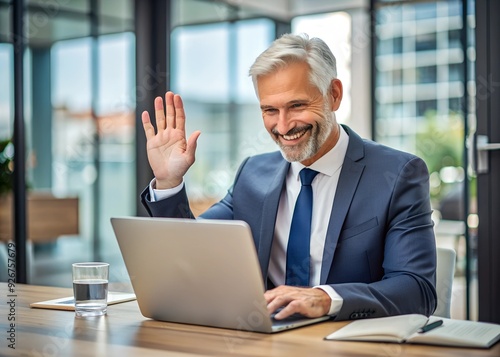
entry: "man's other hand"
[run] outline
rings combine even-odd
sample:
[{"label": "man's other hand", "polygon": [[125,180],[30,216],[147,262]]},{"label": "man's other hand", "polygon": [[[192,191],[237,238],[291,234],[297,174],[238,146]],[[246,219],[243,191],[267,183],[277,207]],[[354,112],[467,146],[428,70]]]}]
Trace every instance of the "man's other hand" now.
[{"label": "man's other hand", "polygon": [[283,309],[274,316],[277,319],[283,319],[296,313],[312,318],[324,316],[330,311],[331,299],[327,293],[321,289],[315,288],[303,288],[283,285],[274,289],[266,291],[264,295],[267,302],[267,309],[270,314],[276,311],[278,308],[283,307]]}]

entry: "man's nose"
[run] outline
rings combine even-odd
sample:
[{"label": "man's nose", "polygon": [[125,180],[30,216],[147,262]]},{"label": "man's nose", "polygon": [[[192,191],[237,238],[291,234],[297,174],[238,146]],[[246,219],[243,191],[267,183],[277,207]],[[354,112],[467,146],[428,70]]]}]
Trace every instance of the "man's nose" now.
[{"label": "man's nose", "polygon": [[279,112],[278,121],[276,127],[277,131],[282,135],[287,134],[293,127],[290,120],[288,111],[284,110],[283,110]]}]

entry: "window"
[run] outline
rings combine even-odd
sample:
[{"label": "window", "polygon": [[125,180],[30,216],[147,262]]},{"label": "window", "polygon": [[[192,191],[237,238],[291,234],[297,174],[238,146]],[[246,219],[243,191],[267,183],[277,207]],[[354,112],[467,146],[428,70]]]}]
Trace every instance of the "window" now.
[{"label": "window", "polygon": [[449,75],[448,73],[449,80],[450,82],[455,81],[463,81],[463,64],[450,64],[448,67]]},{"label": "window", "polygon": [[451,48],[460,48],[462,47],[461,40],[461,30],[452,30],[448,31],[448,47]]},{"label": "window", "polygon": [[[55,44],[52,49],[53,109],[53,138],[52,142],[53,162],[53,179],[52,190],[60,195],[76,195],[80,198],[81,213],[81,231],[80,250],[90,255],[91,247],[85,237],[91,237],[94,233],[88,228],[93,226],[93,186],[99,174],[99,187],[101,194],[98,204],[100,212],[107,212],[99,218],[100,235],[103,252],[111,252],[104,248],[109,244],[114,244],[114,237],[107,217],[115,215],[132,215],[135,209],[134,184],[135,156],[134,151],[135,117],[135,99],[133,95],[133,80],[135,71],[133,65],[134,36],[130,33],[121,34],[101,36],[98,42],[98,81],[96,119],[92,115],[92,73],[91,62],[92,40],[89,38],[61,41]],[[99,167],[95,166],[95,135],[99,135]],[[119,253],[113,249],[114,255]]]},{"label": "window", "polygon": [[308,33],[310,37],[319,37],[325,41],[335,56],[337,63],[337,74],[343,85],[343,96],[342,103],[339,109],[336,113],[338,122],[348,124],[351,118],[351,60],[351,34],[350,30],[352,25],[350,14],[343,12],[333,12],[328,14],[301,16],[294,18],[292,22],[292,31],[295,33]]},{"label": "window", "polygon": [[437,45],[436,37],[436,33],[429,33],[425,34],[420,34],[415,37],[415,51],[427,51],[436,50],[436,43]]},{"label": "window", "polygon": [[429,114],[437,109],[437,100],[424,100],[422,101],[417,101],[416,106],[417,104],[417,116],[424,116]]},{"label": "window", "polygon": [[[389,5],[384,1],[375,1],[375,15],[376,19],[375,37],[385,42],[400,40],[401,32],[405,34],[401,53],[393,48],[393,53],[387,53],[387,48],[380,48],[376,40],[375,60],[375,140],[414,153],[423,158],[429,168],[431,199],[436,225],[436,238],[438,246],[450,245],[458,252],[454,286],[460,290],[459,296],[465,295],[461,291],[467,291],[465,269],[466,259],[475,267],[474,256],[465,256],[465,236],[468,232],[462,219],[466,212],[459,213],[452,218],[446,215],[445,206],[450,203],[454,208],[465,207],[462,193],[467,182],[462,175],[446,176],[450,172],[466,172],[464,161],[464,131],[466,115],[463,111],[465,80],[463,72],[465,53],[461,40],[462,0],[448,1],[400,2],[396,5]],[[463,230],[460,234],[449,232],[445,225],[438,226],[441,218],[456,220],[449,224]],[[456,310],[454,318],[464,318],[465,307]],[[387,72],[393,72],[393,85],[387,85]],[[402,82],[394,80],[401,70]],[[401,18],[387,15],[401,13]],[[474,38],[473,31],[469,31],[470,40]],[[456,304],[465,304],[465,298]]]},{"label": "window", "polygon": [[263,126],[260,111],[248,70],[255,58],[273,41],[274,25],[272,21],[264,19],[238,21],[234,23],[224,22],[202,25],[180,26],[172,31],[172,69],[171,86],[174,91],[182,95],[187,115],[186,128],[188,135],[195,130],[201,130],[202,134],[198,140],[197,161],[189,171],[186,177],[190,197],[195,204],[199,201],[214,201],[223,197],[232,183],[236,171],[243,158],[255,154],[277,149]]},{"label": "window", "polygon": [[462,103],[463,98],[450,98],[449,101],[449,110],[452,112],[459,113],[463,110]]},{"label": "window", "polygon": [[416,71],[417,78],[416,82],[419,83],[436,83],[437,81],[437,66],[427,66],[425,67],[418,67]]},{"label": "window", "polygon": [[12,95],[13,89],[13,72],[12,68],[13,64],[13,60],[12,45],[0,43],[0,76],[2,79],[0,82],[0,140],[10,139],[12,135],[12,120],[13,114],[12,107],[13,99]]},{"label": "window", "polygon": [[393,54],[402,53],[403,47],[403,38],[401,37],[396,37],[394,38],[393,39]]},{"label": "window", "polygon": [[436,8],[436,4],[432,2],[428,2],[430,3],[423,3],[415,5],[415,20],[435,19],[437,15]]}]

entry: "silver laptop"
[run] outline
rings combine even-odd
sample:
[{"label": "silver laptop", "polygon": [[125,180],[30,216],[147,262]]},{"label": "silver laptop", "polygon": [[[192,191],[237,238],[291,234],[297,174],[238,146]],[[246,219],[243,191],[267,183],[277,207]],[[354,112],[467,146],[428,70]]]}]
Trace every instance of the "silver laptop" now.
[{"label": "silver laptop", "polygon": [[275,320],[267,313],[262,276],[250,228],[245,222],[239,221],[176,219],[163,218],[122,217],[110,219],[142,314],[146,317],[157,320],[260,332],[271,333],[327,320],[328,316],[312,319],[301,316],[293,316],[284,320]]}]

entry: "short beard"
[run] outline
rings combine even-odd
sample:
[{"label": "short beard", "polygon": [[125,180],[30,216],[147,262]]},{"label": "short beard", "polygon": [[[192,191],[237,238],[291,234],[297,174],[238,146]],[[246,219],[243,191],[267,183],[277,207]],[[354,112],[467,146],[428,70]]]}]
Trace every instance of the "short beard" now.
[{"label": "short beard", "polygon": [[[310,126],[311,135],[307,142],[293,147],[282,145],[281,141],[277,137],[273,138],[278,145],[283,156],[288,162],[302,162],[314,156],[325,143],[333,130],[335,121],[334,116],[335,114],[329,111],[329,107],[324,109],[325,120],[318,123],[314,126]],[[273,135],[279,135],[278,133],[273,130]],[[288,134],[294,134],[291,130]]]}]

